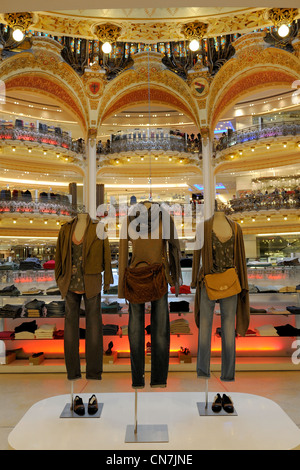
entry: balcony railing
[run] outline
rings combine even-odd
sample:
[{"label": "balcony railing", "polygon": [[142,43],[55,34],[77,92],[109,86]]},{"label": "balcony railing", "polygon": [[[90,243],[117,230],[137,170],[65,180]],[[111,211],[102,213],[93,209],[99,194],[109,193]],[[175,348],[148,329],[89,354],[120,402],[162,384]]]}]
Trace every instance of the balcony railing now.
[{"label": "balcony railing", "polygon": [[262,194],[258,192],[242,197],[233,199],[229,201],[229,206],[232,212],[256,211],[269,210],[279,210],[283,209],[287,210],[296,209],[300,209],[300,194],[299,190],[294,190],[292,191],[285,191],[281,193],[274,192],[269,194]]},{"label": "balcony railing", "polygon": [[149,138],[146,133],[139,132],[141,133],[134,133],[122,134],[119,136],[113,136],[110,145],[101,146],[97,145],[97,154],[112,154],[125,152],[146,151],[169,151],[184,152],[198,154],[201,150],[201,142],[195,141],[187,141],[184,136],[171,135],[163,132],[157,133],[151,133]]},{"label": "balcony railing", "polygon": [[230,147],[248,142],[257,141],[261,139],[274,138],[281,136],[293,136],[300,135],[300,118],[299,120],[287,121],[282,120],[282,121],[274,123],[264,123],[241,129],[233,132],[229,135],[223,135],[215,145],[215,150],[218,151],[223,150]]},{"label": "balcony railing", "polygon": [[18,200],[10,200],[0,199],[0,214],[16,214],[36,215],[38,214],[44,217],[49,216],[57,216],[72,217],[84,210],[84,206],[72,204],[68,202],[59,201],[55,202],[47,202],[39,200],[29,200],[25,198],[22,198]]},{"label": "balcony railing", "polygon": [[51,129],[47,126],[38,129],[33,126],[16,125],[4,123],[6,124],[0,124],[0,139],[6,141],[34,142],[37,143],[51,145],[76,152],[77,153],[84,153],[85,149],[84,141],[81,139],[77,140],[73,140],[71,136],[67,132],[63,131],[58,127]]}]

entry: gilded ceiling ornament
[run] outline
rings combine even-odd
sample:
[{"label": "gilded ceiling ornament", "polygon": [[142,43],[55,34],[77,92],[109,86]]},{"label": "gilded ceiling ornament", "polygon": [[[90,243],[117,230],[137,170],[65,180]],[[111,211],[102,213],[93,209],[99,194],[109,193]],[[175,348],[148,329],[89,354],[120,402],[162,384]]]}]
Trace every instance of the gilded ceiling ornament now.
[{"label": "gilded ceiling ornament", "polygon": [[19,29],[24,32],[25,31],[33,24],[35,23],[35,18],[33,13],[29,12],[18,12],[16,13],[5,13],[3,16],[4,20],[8,25],[10,27],[13,29]]},{"label": "gilded ceiling ornament", "polygon": [[113,24],[108,23],[104,24],[99,24],[95,26],[93,31],[94,33],[100,41],[104,43],[106,42],[113,43],[117,41],[120,35],[122,29],[120,26]]},{"label": "gilded ceiling ornament", "polygon": [[198,39],[197,40],[201,39],[206,35],[208,27],[208,24],[196,21],[196,22],[187,23],[182,26],[181,32],[185,37],[186,39],[190,41],[194,39]]},{"label": "gilded ceiling ornament", "polygon": [[282,23],[291,24],[295,18],[298,14],[298,9],[296,8],[273,8],[269,10],[268,14],[269,18],[273,23],[275,27],[279,27]]}]

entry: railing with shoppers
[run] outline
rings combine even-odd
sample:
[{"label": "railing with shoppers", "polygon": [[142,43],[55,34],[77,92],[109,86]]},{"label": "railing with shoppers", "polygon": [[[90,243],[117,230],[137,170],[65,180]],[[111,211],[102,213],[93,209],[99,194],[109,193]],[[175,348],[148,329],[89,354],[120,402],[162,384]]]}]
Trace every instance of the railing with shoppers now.
[{"label": "railing with shoppers", "polygon": [[0,139],[6,141],[36,142],[36,143],[52,145],[60,147],[64,149],[73,151],[77,153],[84,153],[85,149],[85,144],[83,139],[73,140],[69,133],[61,130],[59,127],[50,128],[45,125],[40,128],[37,128],[33,125],[23,125],[0,123]]},{"label": "railing with shoppers", "polygon": [[83,205],[73,204],[66,198],[56,199],[39,198],[41,199],[31,199],[26,197],[18,199],[1,199],[0,195],[0,214],[22,214],[31,215],[38,214],[42,216],[55,215],[59,216],[72,217],[85,210]]},{"label": "railing with shoppers", "polygon": [[253,211],[268,210],[275,209],[275,210],[286,209],[300,209],[300,189],[296,187],[296,189],[288,191],[282,190],[281,193],[275,191],[271,193],[263,194],[259,192],[255,193],[251,193],[239,198],[235,198],[229,201],[229,205],[230,209],[234,212]]},{"label": "railing with shoppers", "polygon": [[183,135],[171,134],[162,131],[160,132],[151,132],[148,134],[145,132],[135,132],[117,135],[113,135],[111,141],[108,140],[105,144],[98,142],[97,147],[97,154],[104,154],[104,155],[124,152],[147,151],[157,150],[185,152],[199,154],[201,151],[201,140],[187,140],[184,134]]},{"label": "railing with shoppers", "polygon": [[231,134],[223,134],[218,141],[215,141],[214,147],[216,151],[224,150],[224,149],[247,142],[256,141],[260,139],[272,138],[280,136],[293,136],[300,135],[300,120],[287,121],[283,120],[275,123],[263,123],[232,132]]}]

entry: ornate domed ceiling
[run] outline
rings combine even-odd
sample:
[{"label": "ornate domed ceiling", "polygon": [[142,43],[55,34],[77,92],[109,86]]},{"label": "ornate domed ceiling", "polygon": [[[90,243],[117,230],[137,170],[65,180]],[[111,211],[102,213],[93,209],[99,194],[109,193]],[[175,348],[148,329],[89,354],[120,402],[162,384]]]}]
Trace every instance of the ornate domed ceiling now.
[{"label": "ornate domed ceiling", "polygon": [[87,38],[91,39],[95,38],[94,26],[111,23],[121,28],[121,33],[117,41],[152,43],[171,41],[177,41],[185,39],[181,31],[183,25],[190,22],[199,21],[207,25],[207,37],[250,31],[263,28],[272,24],[268,17],[268,8],[255,7],[249,8],[209,7],[153,8],[130,8],[108,9],[42,11],[35,12],[35,23],[31,29],[55,35],[67,35]]}]

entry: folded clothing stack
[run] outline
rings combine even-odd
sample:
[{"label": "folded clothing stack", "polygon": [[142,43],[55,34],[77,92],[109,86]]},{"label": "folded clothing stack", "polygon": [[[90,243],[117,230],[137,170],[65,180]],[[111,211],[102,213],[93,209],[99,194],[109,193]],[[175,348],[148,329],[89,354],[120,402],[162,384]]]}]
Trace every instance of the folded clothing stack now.
[{"label": "folded clothing stack", "polygon": [[295,293],[297,291],[297,287],[296,285],[294,286],[285,286],[279,289],[280,294],[281,293],[290,292]]},{"label": "folded clothing stack", "polygon": [[34,339],[35,337],[35,331],[37,328],[37,324],[35,320],[34,320],[30,322],[24,322],[17,326],[14,331],[15,333],[15,339]]},{"label": "folded clothing stack", "polygon": [[121,328],[122,335],[128,335],[128,325],[122,325]]},{"label": "folded clothing stack", "polygon": [[189,312],[189,302],[185,301],[175,301],[169,303],[170,311],[171,312]]},{"label": "folded clothing stack", "polygon": [[37,317],[44,316],[45,314],[45,309],[44,311],[45,303],[44,301],[40,301],[36,299],[25,304],[25,315],[29,317]]},{"label": "folded clothing stack", "polygon": [[293,314],[300,314],[300,307],[294,306],[288,306],[287,305],[286,310]]},{"label": "folded clothing stack", "polygon": [[283,325],[276,327],[275,328],[279,336],[300,336],[300,329],[297,328],[289,324],[285,324],[287,325]]},{"label": "folded clothing stack", "polygon": [[109,314],[118,313],[121,309],[122,308],[120,304],[116,301],[110,303],[108,302],[101,302],[101,309],[102,313]]},{"label": "folded clothing stack", "polygon": [[119,327],[118,325],[112,324],[108,324],[104,325],[103,323],[103,335],[116,335],[118,331]]},{"label": "folded clothing stack", "polygon": [[186,334],[190,333],[190,329],[188,321],[185,319],[177,319],[170,322],[170,333],[173,334]]},{"label": "folded clothing stack", "polygon": [[14,339],[15,335],[16,334],[12,331],[1,331],[0,334],[0,340],[9,340]]},{"label": "folded clothing stack", "polygon": [[43,294],[43,290],[40,289],[36,287],[33,287],[25,291],[22,291],[22,295],[41,295]]},{"label": "folded clothing stack", "polygon": [[15,318],[20,317],[23,309],[21,305],[17,305],[5,304],[4,306],[0,308],[0,317],[10,317]]},{"label": "folded clothing stack", "polygon": [[46,294],[49,295],[60,295],[60,292],[58,287],[56,286],[52,286],[46,289]]},{"label": "folded clothing stack", "polygon": [[[190,286],[186,285],[181,285],[179,288],[179,294],[190,294],[191,292]],[[171,293],[175,294],[175,287],[172,286],[170,289]]]},{"label": "folded clothing stack", "polygon": [[56,330],[56,325],[54,324],[44,324],[39,327],[39,328],[35,330],[35,333],[36,339],[53,339],[53,335],[55,330]]},{"label": "folded clothing stack", "polygon": [[12,285],[8,286],[7,286],[0,290],[0,295],[3,296],[19,296],[21,293],[16,286]]},{"label": "folded clothing stack", "polygon": [[48,317],[55,316],[53,317],[63,316],[65,313],[65,301],[53,301],[48,304],[45,305],[46,312],[46,316]]},{"label": "folded clothing stack", "polygon": [[278,334],[274,326],[272,325],[263,325],[258,327],[254,330],[256,330],[258,335],[261,336],[278,336]]}]

